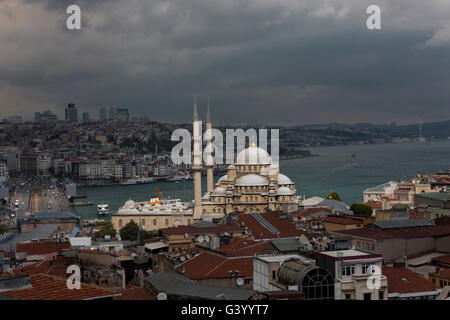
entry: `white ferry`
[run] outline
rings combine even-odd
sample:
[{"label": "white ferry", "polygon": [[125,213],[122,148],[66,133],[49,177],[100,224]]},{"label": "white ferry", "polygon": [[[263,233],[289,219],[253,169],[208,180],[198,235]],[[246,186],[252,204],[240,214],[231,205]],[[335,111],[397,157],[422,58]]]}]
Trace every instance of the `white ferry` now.
[{"label": "white ferry", "polygon": [[133,179],[127,179],[120,182],[120,185],[128,185],[145,184],[154,182],[154,179],[151,177],[141,177],[143,178]]}]

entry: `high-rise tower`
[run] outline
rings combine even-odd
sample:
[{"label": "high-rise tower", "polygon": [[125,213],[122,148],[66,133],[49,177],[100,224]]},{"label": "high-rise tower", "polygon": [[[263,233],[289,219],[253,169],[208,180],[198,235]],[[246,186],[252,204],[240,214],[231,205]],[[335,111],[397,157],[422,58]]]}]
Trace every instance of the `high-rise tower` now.
[{"label": "high-rise tower", "polygon": [[210,115],[210,100],[208,97],[207,116],[205,129],[206,127],[206,139],[208,154],[206,159],[205,160],[205,164],[207,171],[207,192],[212,192],[213,190],[213,170],[214,164],[212,152],[212,135],[211,131],[212,127]]},{"label": "high-rise tower", "polygon": [[196,95],[194,95],[194,100],[193,123],[193,160],[192,169],[194,176],[194,212],[193,217],[194,221],[196,220],[200,220],[202,216],[202,206],[201,199],[202,195],[201,186],[202,155],[202,137],[201,133],[202,127],[201,122],[198,118],[197,104]]}]

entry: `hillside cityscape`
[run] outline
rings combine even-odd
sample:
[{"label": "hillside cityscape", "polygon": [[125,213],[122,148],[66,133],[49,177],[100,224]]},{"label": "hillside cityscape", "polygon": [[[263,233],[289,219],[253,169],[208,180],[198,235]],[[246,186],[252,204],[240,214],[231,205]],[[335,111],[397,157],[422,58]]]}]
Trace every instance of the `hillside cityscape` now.
[{"label": "hillside cityscape", "polygon": [[0,295],[1,317],[92,317],[110,319],[148,316],[172,319],[282,319],[310,312],[317,316],[368,318],[368,314],[383,320],[400,311],[403,318],[426,310],[431,318],[447,314],[450,300],[450,39],[450,1],[373,0],[128,0],[67,1],[0,0]]},{"label": "hillside cityscape", "polygon": [[[158,300],[172,299],[297,300],[384,300],[407,299],[446,300],[449,293],[450,223],[450,168],[424,174],[411,174],[411,181],[391,181],[363,190],[361,203],[345,204],[337,191],[331,191],[327,197],[301,195],[292,180],[282,172],[283,162],[275,163],[269,153],[249,140],[246,148],[237,154],[233,165],[219,165],[206,161],[204,165],[174,164],[171,157],[171,134],[177,127],[190,129],[190,125],[164,124],[144,118],[130,118],[127,109],[100,109],[99,120],[91,121],[86,114],[79,120],[75,104],[68,104],[65,120],[59,120],[49,111],[36,114],[34,123],[10,119],[0,124],[0,172],[2,207],[0,222],[1,297],[17,299],[63,299],[71,288],[59,289],[71,273],[66,271],[73,265],[81,266],[80,288],[70,292],[69,299]],[[376,125],[328,125],[280,128],[280,159],[307,158],[316,156],[307,147],[354,144],[421,143],[448,138],[449,128],[441,123],[429,123],[418,126]],[[89,202],[83,202],[77,187],[118,185],[120,189],[136,185],[144,186],[156,184],[157,194],[149,194],[147,201],[128,200],[114,213],[108,203],[97,204],[96,218],[81,218],[72,209],[78,206],[94,206]],[[193,200],[167,199],[157,186],[159,182],[171,182],[183,189],[187,180],[194,180]],[[204,128],[211,128],[210,104]],[[194,119],[199,119],[196,100],[194,102]],[[407,279],[407,285],[397,282],[398,277]],[[293,267],[298,273],[294,278],[289,275]],[[24,283],[33,289],[21,289]],[[207,146],[212,140],[203,141]]]}]

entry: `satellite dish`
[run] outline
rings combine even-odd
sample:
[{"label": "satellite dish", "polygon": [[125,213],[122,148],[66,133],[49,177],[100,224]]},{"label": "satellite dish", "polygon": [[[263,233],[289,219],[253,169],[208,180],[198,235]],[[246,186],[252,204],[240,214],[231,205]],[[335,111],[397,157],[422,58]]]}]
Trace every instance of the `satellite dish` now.
[{"label": "satellite dish", "polygon": [[167,294],[163,292],[160,292],[157,296],[157,300],[167,300]]},{"label": "satellite dish", "polygon": [[197,239],[198,241],[198,242],[202,243],[204,240],[204,238],[201,234],[200,237],[199,235]]},{"label": "satellite dish", "polygon": [[242,278],[237,278],[236,282],[238,286],[242,286],[244,283],[244,279]]},{"label": "satellite dish", "polygon": [[205,242],[209,242],[210,239],[209,236],[205,236]]},{"label": "satellite dish", "polygon": [[188,233],[185,233],[184,236],[186,238],[190,237],[189,236]]},{"label": "satellite dish", "polygon": [[185,261],[185,257],[183,256],[181,256],[180,259],[183,263]]}]

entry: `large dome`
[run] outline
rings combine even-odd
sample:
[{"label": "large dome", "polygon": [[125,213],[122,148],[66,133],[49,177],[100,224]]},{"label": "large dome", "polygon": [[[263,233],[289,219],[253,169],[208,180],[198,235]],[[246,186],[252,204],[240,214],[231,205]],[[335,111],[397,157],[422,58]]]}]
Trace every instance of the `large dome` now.
[{"label": "large dome", "polygon": [[239,186],[263,186],[268,185],[268,182],[262,177],[258,175],[254,174],[248,174],[240,178],[240,179],[236,185]]},{"label": "large dome", "polygon": [[237,156],[236,160],[236,164],[241,165],[269,165],[273,162],[270,156],[267,151],[261,148],[257,147],[250,147],[241,151]]},{"label": "large dome", "polygon": [[285,185],[294,184],[290,178],[283,174],[279,173],[278,176],[278,184],[281,185]]}]

